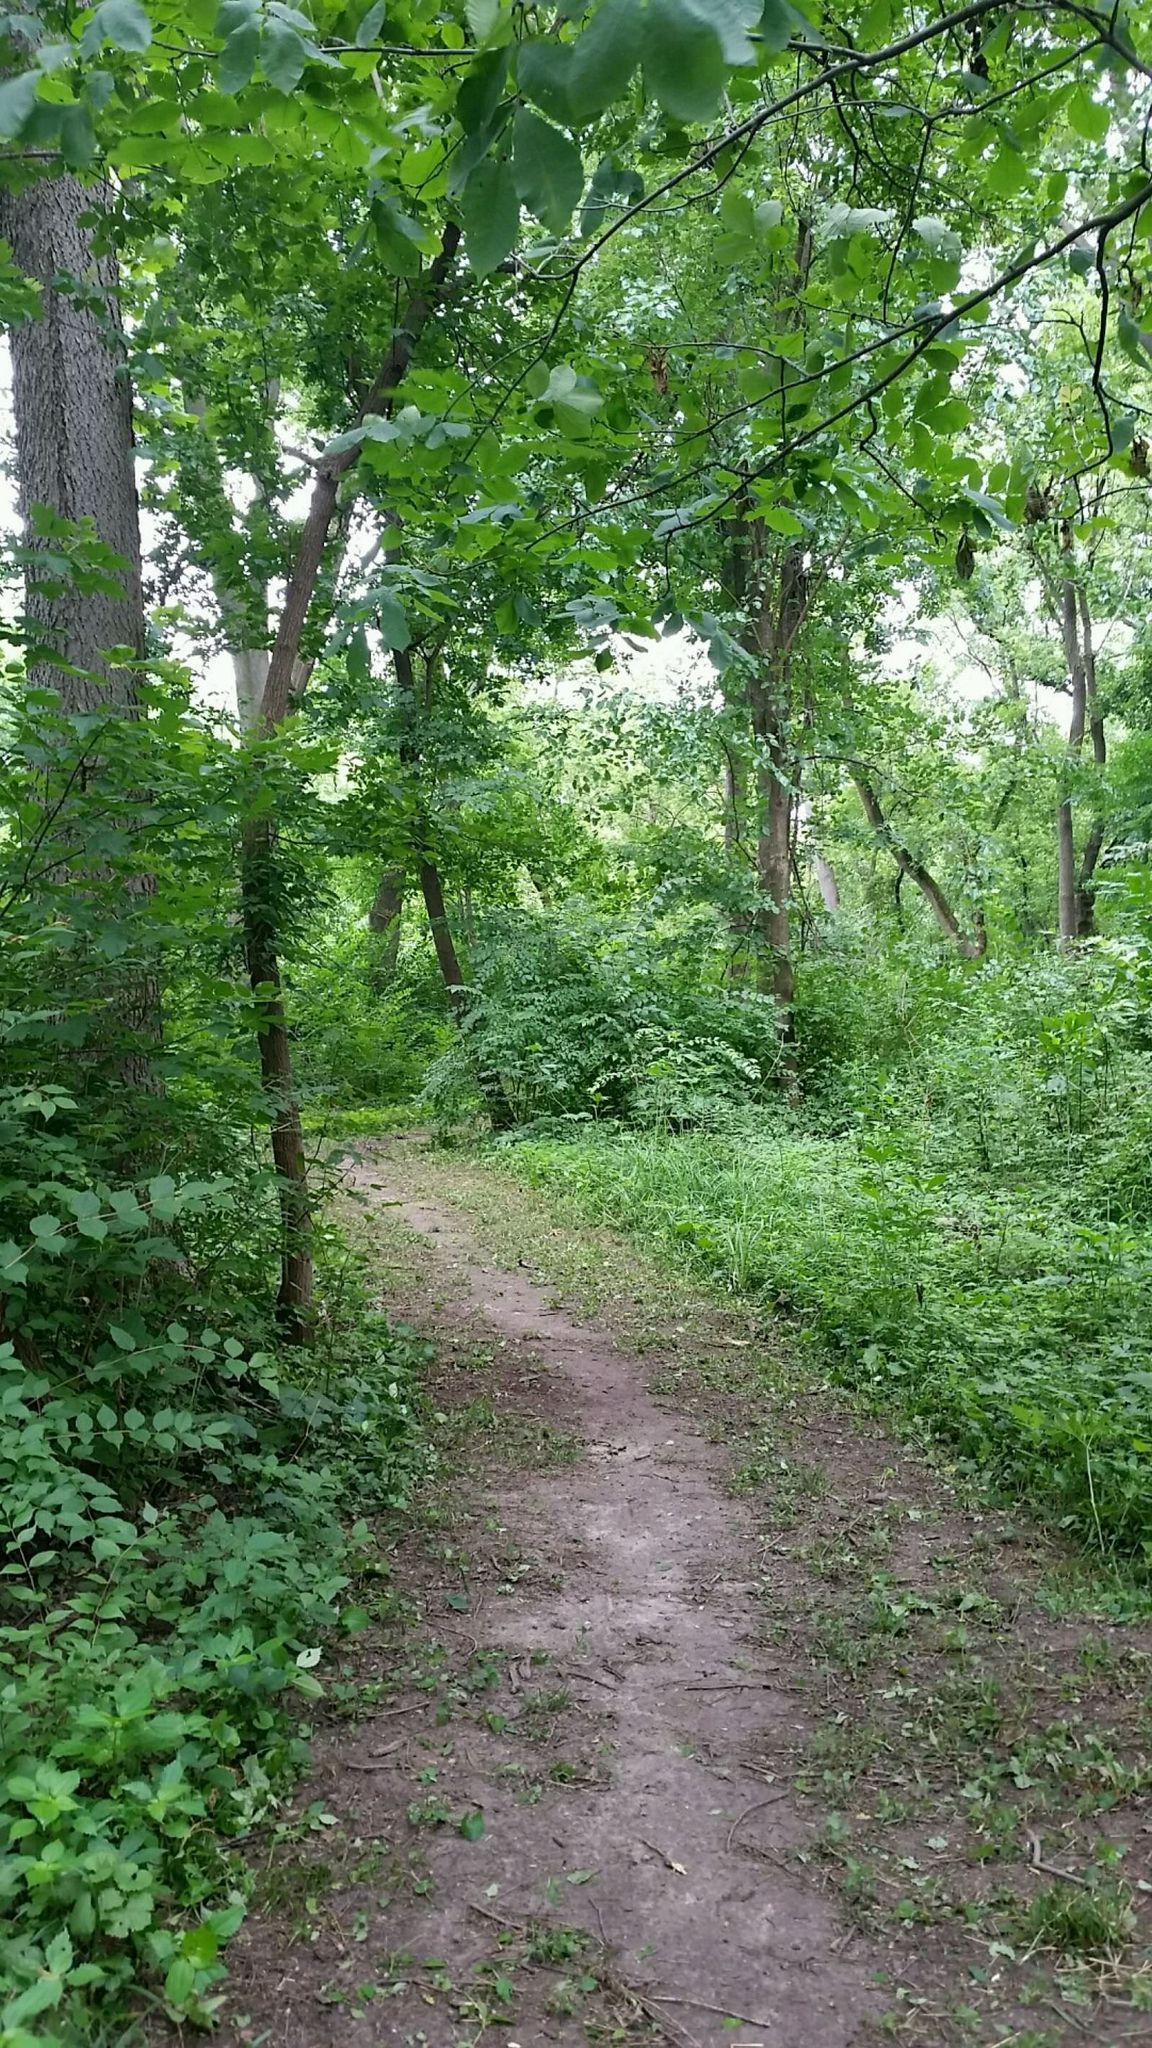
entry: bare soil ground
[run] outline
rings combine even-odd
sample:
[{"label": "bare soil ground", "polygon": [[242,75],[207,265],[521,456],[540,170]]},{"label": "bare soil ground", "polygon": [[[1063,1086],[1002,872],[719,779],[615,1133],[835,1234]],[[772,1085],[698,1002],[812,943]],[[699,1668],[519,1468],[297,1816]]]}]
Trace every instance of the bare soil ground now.
[{"label": "bare soil ground", "polygon": [[234,2048],[342,2048],[354,2043],[451,2048],[656,2041],[698,2048],[861,2048],[884,2040],[1022,2048],[1152,2041],[1150,1642],[1111,1589],[1027,1525],[958,1498],[944,1473],[849,1409],[745,1310],[711,1303],[611,1233],[588,1231],[496,1172],[394,1140],[364,1147],[351,1179],[386,1304],[434,1339],[441,1468],[376,1600],[378,1620],[335,1679],[301,1798],[264,1844],[257,1907],[230,1951]]}]

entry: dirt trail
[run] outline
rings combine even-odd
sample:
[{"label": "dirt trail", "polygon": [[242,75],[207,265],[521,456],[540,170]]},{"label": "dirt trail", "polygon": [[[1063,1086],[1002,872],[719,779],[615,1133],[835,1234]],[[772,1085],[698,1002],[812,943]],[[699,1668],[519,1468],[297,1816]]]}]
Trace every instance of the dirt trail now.
[{"label": "dirt trail", "polygon": [[[395,1266],[409,1275],[405,1307],[453,1360],[437,1381],[457,1459],[419,1554],[400,1559],[405,1630],[361,1652],[357,1725],[321,1728],[299,1820],[270,1851],[263,1907],[232,1947],[232,2042],[293,2048],[395,2043],[401,2048],[507,2048],[662,2041],[688,2048],[860,2048],[874,2041],[918,1950],[934,1994],[908,2006],[899,2029],[909,2041],[998,2040],[1036,2047],[1083,2038],[1087,2021],[1036,1990],[1059,2024],[1015,2029],[993,2008],[988,2031],[964,2019],[965,1980],[981,1960],[968,1935],[878,1919],[848,1911],[828,1873],[850,1861],[819,1804],[796,1791],[798,1761],[832,1737],[847,1756],[859,1733],[855,1682],[814,1666],[800,1637],[811,1575],[729,1489],[731,1458],[688,1401],[651,1394],[652,1364],[598,1323],[576,1321],[522,1270],[491,1261],[459,1207],[412,1194],[435,1182],[393,1144],[353,1174],[375,1238],[405,1236]],[[822,1432],[841,1473],[842,1500],[808,1515],[822,1541],[898,1516],[910,1574],[937,1580],[964,1538],[939,1505],[911,1506],[922,1471],[897,1472],[888,1446],[816,1413],[799,1426]],[[893,1839],[879,1898],[893,1901],[922,1863],[900,1849],[950,1846],[921,1763],[943,1760],[952,1807],[963,1775],[925,1718],[925,1748],[906,1772],[924,1814],[916,1840]],[[868,1699],[894,1699],[907,1737],[917,1695],[915,1652],[901,1644]],[[833,1783],[836,1803],[892,1805],[892,1792],[865,1786],[870,1751]],[[881,1789],[904,1783],[896,1745],[877,1746]],[[1126,2026],[1093,2028],[1096,2041],[1152,2039]],[[986,1709],[975,1738],[986,1758],[993,1739]],[[725,1343],[723,1312],[705,1309]]]}]

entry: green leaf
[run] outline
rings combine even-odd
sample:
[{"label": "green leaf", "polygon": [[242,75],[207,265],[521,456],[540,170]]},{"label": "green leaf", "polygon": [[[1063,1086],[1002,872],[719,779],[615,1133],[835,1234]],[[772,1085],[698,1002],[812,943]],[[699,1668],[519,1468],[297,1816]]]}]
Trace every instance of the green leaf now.
[{"label": "green leaf", "polygon": [[30,71],[0,82],[0,136],[6,139],[18,137],[36,105],[38,72]]},{"label": "green leaf", "polygon": [[260,40],[260,62],[268,83],[285,94],[293,92],[298,84],[308,61],[309,51],[299,31],[288,23],[274,18],[266,26]]},{"label": "green leaf", "polygon": [[222,94],[235,95],[251,82],[260,50],[261,34],[258,19],[252,15],[230,33],[216,65],[216,83]]},{"label": "green leaf", "polygon": [[378,194],[371,203],[370,215],[377,248],[385,267],[394,275],[409,278],[417,277],[422,266],[422,255],[418,244],[423,240],[423,232],[418,223],[407,217],[388,195]]},{"label": "green leaf", "polygon": [[729,67],[718,23],[713,20],[705,0],[651,0],[644,19],[643,66],[647,90],[673,118],[686,123],[709,121],[716,112],[724,94]]},{"label": "green leaf", "polygon": [[363,49],[374,43],[378,36],[386,15],[386,0],[375,0],[375,4],[371,6],[358,25],[354,40],[357,49]]},{"label": "green leaf", "polygon": [[473,1810],[462,1817],[459,1824],[459,1832],[463,1838],[469,1841],[477,1841],[483,1838],[485,1831],[485,1819],[483,1813],[478,1810]]},{"label": "green leaf", "polygon": [[87,105],[81,102],[61,108],[60,120],[60,147],[64,162],[70,169],[81,170],[91,164],[96,156],[97,144],[91,113]]},{"label": "green leaf", "polygon": [[127,1352],[134,1352],[137,1348],[136,1339],[130,1332],[118,1326],[110,1326],[109,1333],[113,1342],[118,1348]]},{"label": "green leaf", "polygon": [[585,185],[582,158],[570,139],[530,110],[522,107],[515,116],[513,171],[515,188],[523,204],[542,224],[556,234],[565,233]]},{"label": "green leaf", "polygon": [[856,35],[856,43],[861,49],[872,50],[883,47],[888,41],[892,31],[893,19],[892,0],[873,0],[861,19]]},{"label": "green leaf", "polygon": [[569,92],[573,53],[571,45],[556,43],[548,38],[524,43],[519,48],[516,73],[518,86],[523,95],[556,121],[567,124],[574,119]]},{"label": "green leaf", "polygon": [[1004,144],[985,172],[985,182],[988,190],[999,197],[1012,197],[1026,184],[1028,177],[1028,164],[1022,153]]},{"label": "green leaf", "polygon": [[760,22],[760,35],[761,47],[767,54],[774,55],[783,51],[803,24],[797,10],[789,4],[789,0],[765,0]]},{"label": "green leaf", "polygon": [[399,598],[387,591],[378,591],[375,596],[376,613],[380,632],[386,646],[395,651],[404,651],[411,643],[411,631],[405,608]]},{"label": "green leaf", "polygon": [[496,270],[516,245],[520,228],[520,206],[511,165],[506,158],[487,156],[473,171],[462,196],[461,206],[467,258],[477,276],[486,276]]},{"label": "green leaf", "polygon": [[1107,134],[1111,123],[1109,107],[1093,99],[1088,91],[1081,85],[1072,95],[1066,106],[1067,121],[1075,134],[1092,141],[1102,141]]},{"label": "green leaf", "polygon": [[207,1968],[215,1959],[219,1950],[219,1939],[212,1926],[202,1923],[185,1931],[181,1941],[181,1954],[197,1968]]},{"label": "green leaf", "polygon": [[471,136],[482,132],[492,120],[500,103],[508,73],[508,52],[502,49],[486,53],[480,57],[460,83],[456,101],[456,114],[464,133]]},{"label": "green leaf", "polygon": [[102,43],[108,43],[125,52],[139,54],[148,51],[152,40],[152,27],[148,16],[138,0],[102,0],[85,31],[81,46],[85,54],[89,54]]},{"label": "green leaf", "polygon": [[638,0],[605,0],[572,47],[568,89],[573,119],[578,123],[590,120],[623,97],[638,66],[641,53],[641,24]]}]

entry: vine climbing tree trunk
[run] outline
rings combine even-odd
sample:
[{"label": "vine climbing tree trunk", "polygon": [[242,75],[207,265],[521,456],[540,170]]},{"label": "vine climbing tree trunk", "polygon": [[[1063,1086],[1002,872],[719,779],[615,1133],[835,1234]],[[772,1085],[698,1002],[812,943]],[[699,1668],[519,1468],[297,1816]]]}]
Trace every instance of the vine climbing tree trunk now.
[{"label": "vine climbing tree trunk", "polygon": [[1073,799],[1070,782],[1081,753],[1086,729],[1087,687],[1079,624],[1076,581],[1070,572],[1062,581],[1060,596],[1060,619],[1067,679],[1071,698],[1071,711],[1062,789],[1057,814],[1058,901],[1058,931],[1061,944],[1070,945],[1079,937],[1078,884],[1075,845]]}]

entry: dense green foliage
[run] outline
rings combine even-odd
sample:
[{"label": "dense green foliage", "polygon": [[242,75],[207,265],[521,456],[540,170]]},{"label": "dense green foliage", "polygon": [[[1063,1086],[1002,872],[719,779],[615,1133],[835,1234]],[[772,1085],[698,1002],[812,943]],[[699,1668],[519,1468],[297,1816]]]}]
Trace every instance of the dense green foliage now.
[{"label": "dense green foliage", "polygon": [[246,1883],[237,1846],[303,1759],[301,1708],[374,1560],[374,1512],[403,1501],[421,1458],[413,1339],[367,1311],[331,1218],[327,1135],[409,1115],[454,1135],[517,1131],[512,1161],[794,1319],[849,1382],[928,1421],[979,1468],[1127,1568],[1146,1570],[1152,1533],[1148,1359],[1152,758],[1148,639],[1152,20],[1146,6],[852,3],[842,12],[780,0],[581,0],[548,13],[514,0],[43,2],[0,29],[0,310],[9,331],[20,512],[5,539],[0,771],[0,1153],[0,2048],[91,2041],[129,2015],[134,1985],[176,2020],[207,2020]]},{"label": "dense green foliage", "polygon": [[[1147,1313],[1152,1271],[1152,1184],[1148,1173],[1152,1062],[1145,1023],[1148,956],[1144,948],[1067,963],[987,969],[975,980],[927,966],[897,986],[865,973],[874,1008],[867,1043],[850,1039],[859,1018],[829,1015],[830,963],[819,963],[810,995],[826,1034],[821,1071],[801,1111],[731,1111],[716,1128],[681,1134],[657,1116],[643,1134],[594,1130],[567,1138],[523,1137],[505,1156],[512,1169],[567,1192],[584,1214],[643,1232],[714,1283],[751,1296],[795,1324],[837,1375],[880,1406],[916,1416],[958,1446],[971,1465],[1110,1556],[1152,1563],[1152,1344]],[[681,1120],[692,1112],[687,1089],[675,1107]],[[713,1120],[712,1102],[701,1099],[701,1125]]]}]

